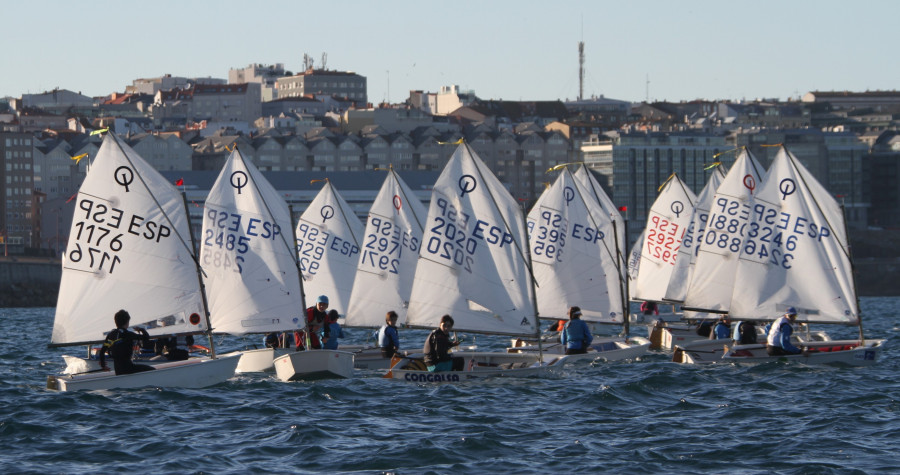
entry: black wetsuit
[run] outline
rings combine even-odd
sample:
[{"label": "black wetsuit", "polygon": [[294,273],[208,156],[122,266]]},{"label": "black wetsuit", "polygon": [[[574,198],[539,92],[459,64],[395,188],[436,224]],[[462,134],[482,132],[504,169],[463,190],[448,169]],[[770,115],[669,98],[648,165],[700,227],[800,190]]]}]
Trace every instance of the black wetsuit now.
[{"label": "black wetsuit", "polygon": [[440,329],[434,329],[426,340],[423,347],[424,361],[427,366],[433,366],[439,363],[449,361],[453,362],[452,370],[457,371],[461,370],[465,360],[461,357],[454,357],[450,356],[449,351],[454,345],[450,340],[449,335]]},{"label": "black wetsuit", "polygon": [[108,351],[114,362],[116,375],[129,374],[156,369],[148,365],[133,364],[132,357],[135,344],[141,344],[145,343],[149,340],[149,336],[144,330],[141,335],[124,329],[117,328],[108,333],[103,345],[100,350],[100,363],[101,367],[106,367],[105,358]]}]

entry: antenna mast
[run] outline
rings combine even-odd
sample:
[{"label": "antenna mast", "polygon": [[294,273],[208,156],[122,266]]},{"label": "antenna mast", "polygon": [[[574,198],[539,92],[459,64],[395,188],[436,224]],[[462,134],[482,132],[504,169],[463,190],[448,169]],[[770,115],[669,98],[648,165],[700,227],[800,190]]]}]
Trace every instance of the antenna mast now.
[{"label": "antenna mast", "polygon": [[647,74],[646,77],[646,82],[645,86],[646,90],[645,95],[646,93],[645,102],[649,104],[649,86],[650,82],[649,78],[649,74]]},{"label": "antenna mast", "polygon": [[579,91],[578,100],[581,101],[583,100],[583,94],[584,72],[584,42],[580,40],[578,44],[579,58]]}]

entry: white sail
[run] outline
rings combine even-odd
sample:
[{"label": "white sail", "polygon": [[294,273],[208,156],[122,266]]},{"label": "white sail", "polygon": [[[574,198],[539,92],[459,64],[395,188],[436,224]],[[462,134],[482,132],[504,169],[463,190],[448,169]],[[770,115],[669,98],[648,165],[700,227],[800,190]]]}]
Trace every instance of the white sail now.
[{"label": "white sail", "polygon": [[594,198],[599,203],[600,207],[609,217],[615,225],[615,229],[619,240],[619,246],[620,252],[624,255],[627,244],[627,237],[625,234],[624,220],[616,206],[606,193],[583,162],[574,174],[575,179],[581,183],[589,190],[588,194]]},{"label": "white sail", "polygon": [[707,222],[704,226],[704,231],[698,234],[694,257],[695,261],[684,303],[684,307],[717,311],[728,311],[734,286],[734,280],[744,234],[751,216],[750,212],[754,191],[762,181],[764,169],[750,152],[744,148],[716,192],[708,212]]},{"label": "white sail", "polygon": [[836,201],[802,164],[783,147],[776,156],[753,202],[738,265],[730,311],[732,318],[744,320],[774,319],[790,305],[798,309],[798,321],[828,323],[859,324],[859,316],[842,210]]},{"label": "white sail", "polygon": [[635,284],[640,268],[641,252],[643,248],[644,236],[643,231],[638,237],[627,256],[627,276],[629,280],[629,300],[635,300],[634,291],[635,293]]},{"label": "white sail", "polygon": [[546,189],[535,204],[528,216],[531,255],[537,288],[538,313],[542,318],[565,319],[568,308],[576,305],[580,307],[585,321],[609,323],[623,323],[622,285],[616,261],[617,257],[612,220],[609,213],[601,207],[592,190],[564,167],[553,185]]},{"label": "white sail", "polygon": [[225,163],[205,202],[200,251],[200,261],[204,272],[212,330],[219,333],[239,334],[281,331],[302,328],[304,303],[301,295],[300,278],[294,251],[291,216],[286,202],[257,169],[235,149]]},{"label": "white sail", "polygon": [[152,335],[206,331],[207,325],[184,200],[178,190],[114,134],[107,134],[79,191],[63,264],[62,276],[51,340],[51,344],[75,344],[103,341],[105,332],[115,327],[113,316],[120,308],[130,312],[132,325],[146,327]]},{"label": "white sail", "polygon": [[669,301],[683,302],[692,273],[695,260],[696,251],[700,244],[698,239],[702,238],[706,223],[716,190],[723,181],[725,174],[720,165],[714,167],[706,184],[697,199],[689,226],[679,248],[675,264],[664,298]]},{"label": "white sail", "polygon": [[348,307],[355,277],[364,227],[356,215],[330,182],[326,180],[325,185],[297,222],[296,233],[298,257],[303,274],[305,293],[311,301],[321,295],[329,297],[329,307],[345,314]]},{"label": "white sail", "polygon": [[681,244],[691,220],[693,208],[697,197],[674,173],[665,184],[649,212],[644,234],[644,243],[641,253],[641,260],[633,294],[636,300],[663,301]]},{"label": "white sail", "polygon": [[405,323],[423,232],[423,225],[427,216],[425,208],[397,173],[391,168],[369,212],[361,244],[361,251],[350,301],[345,318],[345,326],[375,327],[384,324],[386,312],[393,310],[398,313],[398,323]]},{"label": "white sail", "polygon": [[441,316],[447,314],[453,316],[456,330],[533,337],[538,331],[533,289],[527,259],[527,237],[523,212],[516,201],[468,145],[462,143],[453,154],[434,187],[426,224],[408,312],[408,325],[433,328],[438,326]]}]

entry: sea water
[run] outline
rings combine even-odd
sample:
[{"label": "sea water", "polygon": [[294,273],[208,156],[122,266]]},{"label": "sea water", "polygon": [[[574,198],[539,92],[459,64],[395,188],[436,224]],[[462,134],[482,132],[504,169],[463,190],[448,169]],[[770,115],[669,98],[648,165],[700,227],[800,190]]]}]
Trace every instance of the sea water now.
[{"label": "sea water", "polygon": [[[609,363],[597,361],[568,366],[556,378],[534,379],[499,378],[453,385],[417,384],[382,378],[378,371],[358,371],[353,379],[283,383],[272,373],[238,375],[225,383],[205,389],[154,388],[83,392],[55,392],[45,389],[46,376],[63,370],[62,354],[80,354],[81,347],[48,349],[54,309],[0,309],[0,473],[386,473],[897,473],[900,468],[900,387],[898,349],[900,298],[863,298],[862,303],[866,336],[889,340],[877,364],[870,367],[811,366],[781,363],[750,365],[681,365],[670,362],[671,354],[653,352],[637,361]],[[408,349],[420,349],[426,331],[401,330],[402,345]],[[503,350],[507,338],[474,336],[479,348]],[[856,328],[828,326],[831,337],[855,338]],[[363,342],[369,331],[349,328],[347,343]],[[216,342],[223,350],[243,343],[229,338]]]}]

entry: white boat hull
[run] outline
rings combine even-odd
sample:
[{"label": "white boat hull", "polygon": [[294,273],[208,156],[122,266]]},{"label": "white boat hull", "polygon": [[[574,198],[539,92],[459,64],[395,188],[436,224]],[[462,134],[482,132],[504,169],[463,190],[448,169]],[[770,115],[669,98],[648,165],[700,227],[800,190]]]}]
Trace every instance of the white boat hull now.
[{"label": "white boat hull", "polygon": [[323,350],[295,351],[274,359],[275,370],[279,379],[283,381],[312,380],[336,378],[348,378],[352,376],[354,361],[354,354],[350,352],[337,350]]},{"label": "white boat hull", "polygon": [[191,359],[182,361],[159,363],[155,370],[118,376],[112,371],[101,371],[77,374],[48,376],[47,388],[63,391],[155,387],[200,388],[211,386],[225,381],[233,376],[239,360],[236,356],[213,359]]},{"label": "white boat hull", "polygon": [[421,360],[408,357],[401,359],[384,377],[418,383],[455,383],[472,380],[493,377],[528,377],[545,376],[556,370],[561,369],[568,357],[555,355],[544,355],[544,361],[540,361],[540,355],[529,353],[460,352],[453,352],[451,356],[464,358],[464,371],[428,372]]},{"label": "white boat hull", "polygon": [[[683,345],[677,345],[673,352],[673,362],[692,364],[700,364],[717,362],[721,360],[728,347],[732,346],[733,340],[729,339],[721,340],[700,339],[689,342]],[[806,332],[795,334],[792,338],[793,343],[798,346],[804,346],[819,342],[827,343],[832,341],[826,332],[818,331],[816,332]],[[758,341],[765,342],[765,335],[758,335]]]},{"label": "white boat hull", "polygon": [[729,349],[722,357],[720,361],[732,363],[761,363],[778,361],[793,362],[800,362],[806,364],[841,364],[853,366],[868,366],[876,363],[886,340],[882,339],[866,340],[865,345],[859,345],[858,340],[839,340],[820,342],[810,342],[804,345],[811,350],[808,354],[803,354],[779,356],[768,356],[765,345],[737,345]]},{"label": "white boat hull", "polygon": [[274,360],[279,357],[288,353],[292,350],[280,348],[276,349],[270,348],[261,348],[263,349],[246,350],[225,354],[230,355],[236,354],[241,356],[235,373],[263,372],[274,370]]},{"label": "white boat hull", "polygon": [[[63,370],[62,374],[75,374],[91,372],[100,370],[100,364],[98,359],[94,358],[88,358],[66,355],[62,355],[67,367]],[[172,362],[163,358],[157,359],[134,359],[135,364],[144,364],[154,366]],[[115,366],[112,358],[108,358],[106,362],[109,369],[113,370]],[[209,359],[208,356],[195,356],[195,354],[188,359]]]},{"label": "white boat hull", "polygon": [[390,368],[392,358],[386,358],[382,356],[381,349],[378,347],[370,347],[360,349],[354,352],[354,367],[358,369],[379,370],[385,370]]},{"label": "white boat hull", "polygon": [[[613,361],[632,360],[648,353],[651,343],[647,338],[639,337],[631,337],[626,340],[620,339],[605,339],[595,340],[590,346],[587,353],[581,354],[569,355],[566,361],[570,363],[586,360],[602,359],[609,362]],[[544,355],[565,355],[565,347],[559,343],[554,343],[543,348]],[[535,353],[541,350],[536,346],[520,346],[507,349],[511,353]]]}]

